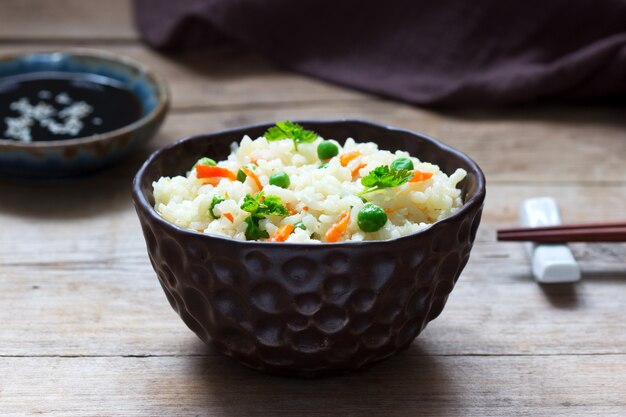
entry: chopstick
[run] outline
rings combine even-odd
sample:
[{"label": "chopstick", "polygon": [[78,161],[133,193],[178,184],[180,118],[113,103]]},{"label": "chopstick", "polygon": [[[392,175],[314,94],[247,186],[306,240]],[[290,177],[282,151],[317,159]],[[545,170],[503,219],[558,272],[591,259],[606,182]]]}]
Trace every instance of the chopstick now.
[{"label": "chopstick", "polygon": [[626,242],[626,222],[611,222],[609,223],[575,224],[552,226],[529,228],[516,228],[497,230],[497,241],[529,241],[539,243],[593,242]]}]

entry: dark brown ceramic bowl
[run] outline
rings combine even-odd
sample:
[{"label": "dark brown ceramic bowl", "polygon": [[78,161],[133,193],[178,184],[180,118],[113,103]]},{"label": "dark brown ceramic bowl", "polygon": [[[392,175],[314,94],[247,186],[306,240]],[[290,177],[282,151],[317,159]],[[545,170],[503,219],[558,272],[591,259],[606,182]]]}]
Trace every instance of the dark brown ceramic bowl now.
[{"label": "dark brown ceramic bowl", "polygon": [[254,369],[273,373],[308,376],[357,370],[407,348],[428,322],[439,315],[460,274],[467,262],[480,220],[485,193],[485,179],[479,167],[467,156],[425,135],[361,121],[340,120],[336,121],[300,121],[305,128],[314,130],[324,137],[342,141],[349,136],[358,141],[375,141],[381,149],[407,151],[423,160],[437,163],[448,175],[460,167],[469,172],[461,185],[465,205],[453,215],[418,233],[386,241],[348,242],[329,244],[300,244],[241,241],[198,233],[178,227],[162,218],[153,208],[152,182],[163,176],[183,175],[199,157],[208,155],[217,160],[224,159],[230,151],[229,145],[247,135],[255,138],[263,134],[271,124],[267,124],[186,138],[153,154],[134,178],[133,197],[146,241],[150,259],[169,302],[190,329],[221,352]]}]

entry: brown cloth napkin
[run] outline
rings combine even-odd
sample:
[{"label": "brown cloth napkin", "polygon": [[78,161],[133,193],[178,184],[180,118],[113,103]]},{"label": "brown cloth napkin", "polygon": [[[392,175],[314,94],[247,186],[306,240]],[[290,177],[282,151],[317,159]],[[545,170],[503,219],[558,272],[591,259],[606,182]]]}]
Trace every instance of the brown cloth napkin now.
[{"label": "brown cloth napkin", "polygon": [[266,55],[279,64],[295,71],[362,90],[421,105],[458,106],[490,106],[531,102],[541,100],[576,101],[604,98],[624,98],[626,94],[626,0],[529,0],[521,1],[485,0],[479,1],[427,0],[135,0],[136,22],[143,37],[150,46],[171,50],[205,47],[216,42],[235,41]]}]

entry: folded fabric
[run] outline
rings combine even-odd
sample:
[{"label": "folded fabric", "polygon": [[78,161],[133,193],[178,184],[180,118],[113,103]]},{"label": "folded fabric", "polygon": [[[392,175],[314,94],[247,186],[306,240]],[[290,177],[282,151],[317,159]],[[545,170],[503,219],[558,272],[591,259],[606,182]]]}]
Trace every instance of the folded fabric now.
[{"label": "folded fabric", "polygon": [[529,0],[518,2],[487,0],[473,2],[448,0],[397,0],[393,1],[341,0],[135,0],[136,23],[145,41],[153,47],[168,49],[200,48],[218,42],[235,41],[261,53],[283,66],[295,71],[358,89],[421,105],[462,106],[489,106],[531,102],[541,100],[583,100],[626,96],[626,0]]}]

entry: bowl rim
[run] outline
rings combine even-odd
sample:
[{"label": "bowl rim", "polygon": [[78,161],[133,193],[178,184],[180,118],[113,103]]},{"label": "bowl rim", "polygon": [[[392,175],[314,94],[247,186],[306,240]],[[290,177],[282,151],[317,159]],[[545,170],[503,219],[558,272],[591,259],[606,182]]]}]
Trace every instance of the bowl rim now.
[{"label": "bowl rim", "polygon": [[62,148],[107,141],[119,136],[128,134],[156,120],[166,111],[170,104],[171,96],[168,86],[164,78],[155,72],[149,67],[125,55],[104,50],[87,48],[67,48],[69,49],[37,50],[21,53],[8,53],[0,54],[0,62],[38,55],[61,56],[96,59],[107,62],[114,62],[135,70],[145,75],[156,87],[158,101],[155,107],[147,114],[127,125],[117,129],[98,134],[69,139],[46,141],[22,142],[4,138],[0,135],[0,147],[26,150],[35,149],[41,149]]},{"label": "bowl rim", "polygon": [[467,214],[475,207],[483,204],[486,193],[486,182],[484,174],[476,162],[462,152],[434,138],[419,132],[358,119],[344,118],[340,119],[306,119],[294,120],[295,123],[304,124],[326,124],[345,123],[360,124],[379,129],[402,133],[417,137],[434,145],[444,152],[450,153],[466,161],[476,176],[477,182],[477,192],[454,213],[446,218],[436,221],[424,229],[407,235],[385,240],[351,241],[345,241],[333,243],[313,243],[269,242],[254,240],[239,240],[224,236],[207,234],[178,226],[159,215],[152,205],[151,206],[141,191],[141,182],[151,164],[163,154],[184,143],[202,138],[209,140],[214,137],[227,135],[237,132],[245,134],[245,130],[272,126],[276,122],[266,122],[218,131],[213,133],[190,135],[174,142],[153,152],[142,165],[134,177],[132,187],[132,194],[137,210],[141,210],[153,220],[173,231],[197,236],[203,238],[250,246],[262,244],[263,246],[299,249],[326,248],[332,247],[343,248],[402,241],[411,239],[429,232],[437,226],[449,223]]}]

